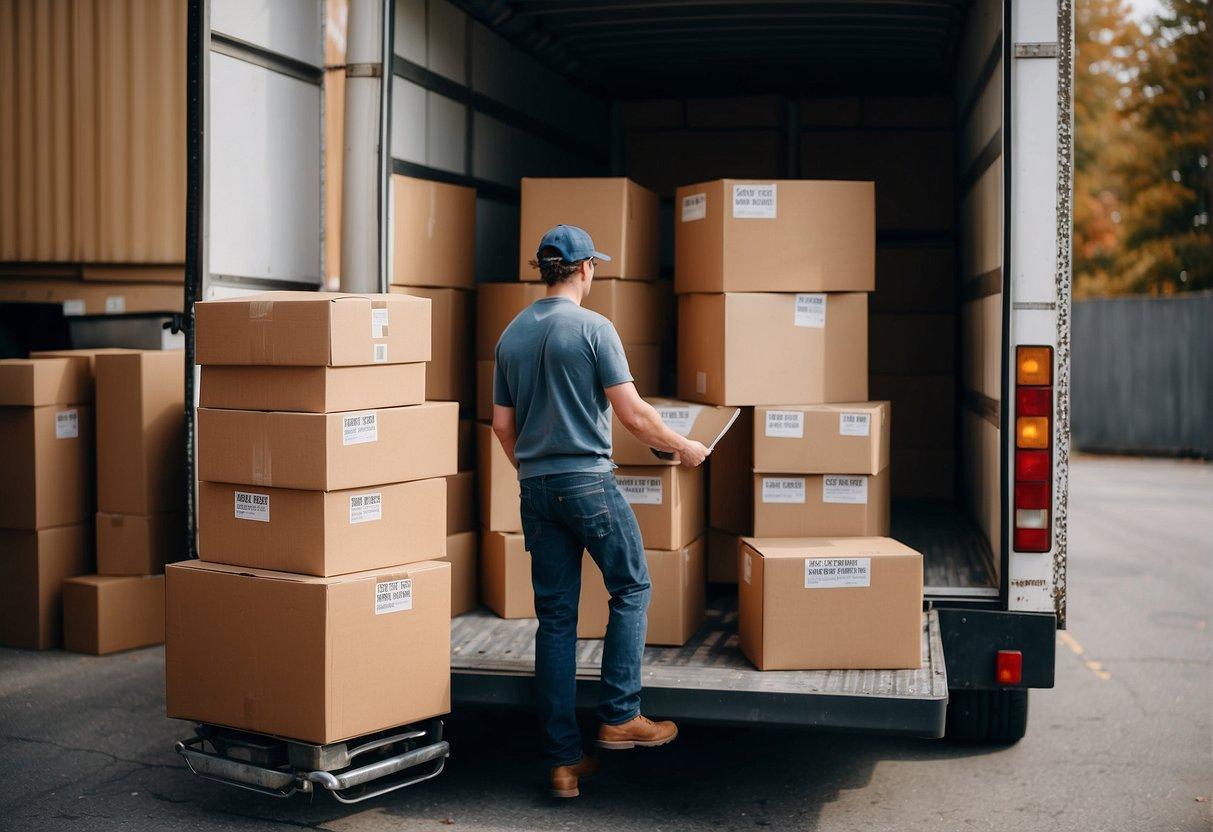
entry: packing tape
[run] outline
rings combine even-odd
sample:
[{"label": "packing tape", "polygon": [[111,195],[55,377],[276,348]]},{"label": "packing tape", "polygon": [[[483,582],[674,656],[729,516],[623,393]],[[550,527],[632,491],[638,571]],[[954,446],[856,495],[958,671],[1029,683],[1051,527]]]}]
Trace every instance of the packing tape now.
[{"label": "packing tape", "polygon": [[265,326],[254,326],[250,328],[250,341],[249,346],[251,359],[254,363],[275,364],[271,328],[274,321],[274,300],[262,300],[248,302],[248,312],[250,324],[261,324]]},{"label": "packing tape", "polygon": [[264,412],[253,419],[257,427],[252,433],[251,477],[254,484],[266,486],[272,485],[272,457],[269,438],[270,434],[269,426],[270,414]]}]

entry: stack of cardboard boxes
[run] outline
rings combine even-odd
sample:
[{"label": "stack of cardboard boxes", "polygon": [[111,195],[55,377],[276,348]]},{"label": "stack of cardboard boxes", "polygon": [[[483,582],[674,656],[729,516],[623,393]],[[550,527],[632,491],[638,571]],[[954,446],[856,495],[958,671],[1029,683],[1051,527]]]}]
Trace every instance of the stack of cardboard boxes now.
[{"label": "stack of cardboard boxes", "polygon": [[270,293],[252,297],[202,303],[197,306],[197,361],[203,366],[198,428],[198,559],[169,566],[166,667],[168,715],[319,743],[333,742],[445,713],[449,708],[449,626],[451,611],[451,565],[444,561],[447,540],[446,481],[457,469],[458,404],[425,401],[425,363],[431,356],[430,300],[403,295],[332,295],[320,293]]}]

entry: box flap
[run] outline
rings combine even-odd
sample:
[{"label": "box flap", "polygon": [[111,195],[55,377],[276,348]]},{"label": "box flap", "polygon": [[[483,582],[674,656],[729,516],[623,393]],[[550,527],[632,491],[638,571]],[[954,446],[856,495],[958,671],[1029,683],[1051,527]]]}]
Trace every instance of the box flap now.
[{"label": "box flap", "polygon": [[864,555],[921,557],[919,552],[894,539],[886,537],[790,538],[761,538],[743,537],[742,542],[760,556],[767,559],[782,558],[804,558]]},{"label": "box flap", "polygon": [[303,584],[333,585],[380,579],[386,576],[406,576],[438,569],[449,568],[449,564],[441,561],[425,561],[402,565],[395,565],[383,568],[328,577],[323,577],[245,567],[195,560],[188,560],[167,565],[166,570],[189,570],[237,575],[266,580]]}]

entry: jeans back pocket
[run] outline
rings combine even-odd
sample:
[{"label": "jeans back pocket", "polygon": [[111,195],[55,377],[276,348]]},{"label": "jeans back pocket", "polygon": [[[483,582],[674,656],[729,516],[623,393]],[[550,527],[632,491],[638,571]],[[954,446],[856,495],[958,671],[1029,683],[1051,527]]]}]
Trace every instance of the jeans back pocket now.
[{"label": "jeans back pocket", "polygon": [[570,525],[587,539],[603,539],[611,532],[611,517],[605,487],[600,483],[599,485],[558,495],[557,500],[561,505]]}]

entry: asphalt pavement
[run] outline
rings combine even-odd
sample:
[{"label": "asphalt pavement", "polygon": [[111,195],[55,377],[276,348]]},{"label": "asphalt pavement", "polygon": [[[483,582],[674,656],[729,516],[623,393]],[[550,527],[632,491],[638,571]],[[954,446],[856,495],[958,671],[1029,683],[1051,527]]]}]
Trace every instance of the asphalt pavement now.
[{"label": "asphalt pavement", "polygon": [[104,658],[0,649],[0,830],[266,830],[291,827],[348,832],[391,830],[680,830],[701,829],[892,830],[1209,830],[1213,783],[1213,466],[1191,462],[1086,457],[1073,464],[1070,507],[1069,630],[1059,635],[1056,688],[1032,693],[1029,732],[1021,743],[1001,749],[879,737],[687,727],[672,747],[609,756],[602,777],[584,787],[582,799],[556,803],[543,796],[531,720],[487,715],[452,719],[448,732],[453,751],[445,774],[429,783],[365,804],[345,807],[326,797],[275,800],[200,780],[186,772],[171,746],[189,727],[163,717],[163,653],[158,647]]}]

